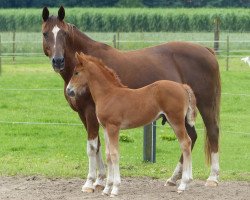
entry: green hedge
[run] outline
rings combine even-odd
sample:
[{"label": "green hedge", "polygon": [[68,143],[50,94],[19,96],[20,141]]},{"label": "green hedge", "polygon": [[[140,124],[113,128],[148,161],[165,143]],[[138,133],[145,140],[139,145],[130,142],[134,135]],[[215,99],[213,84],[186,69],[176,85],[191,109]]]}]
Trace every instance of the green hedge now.
[{"label": "green hedge", "polygon": [[[102,32],[112,32],[116,31],[127,32],[148,31],[146,32],[167,31],[212,31],[214,24],[214,18],[219,17],[221,21],[221,30],[228,31],[234,31],[239,32],[246,31],[250,31],[250,13],[249,9],[210,9],[206,8],[198,9],[158,9],[136,8],[131,9],[117,8],[108,8],[104,9],[96,8],[66,8],[66,21],[76,25],[80,29],[85,31]],[[41,17],[42,9],[0,9],[0,31],[40,31],[42,19]],[[52,14],[56,15],[58,9],[49,9]]]}]

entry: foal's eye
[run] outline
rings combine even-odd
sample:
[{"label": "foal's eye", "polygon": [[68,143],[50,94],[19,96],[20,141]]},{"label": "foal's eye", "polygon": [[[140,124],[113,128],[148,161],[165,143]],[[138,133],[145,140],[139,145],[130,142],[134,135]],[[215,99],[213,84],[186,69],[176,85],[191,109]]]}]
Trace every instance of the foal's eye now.
[{"label": "foal's eye", "polygon": [[78,72],[74,72],[74,75],[78,75]]}]

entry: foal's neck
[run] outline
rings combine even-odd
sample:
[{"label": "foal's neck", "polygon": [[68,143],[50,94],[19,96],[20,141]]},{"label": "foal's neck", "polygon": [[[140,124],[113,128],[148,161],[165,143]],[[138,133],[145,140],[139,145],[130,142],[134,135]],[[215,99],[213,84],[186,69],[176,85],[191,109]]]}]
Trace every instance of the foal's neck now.
[{"label": "foal's neck", "polygon": [[88,85],[92,96],[96,104],[99,99],[100,99],[111,93],[114,89],[121,88],[121,87],[116,84],[108,78],[106,74],[105,74],[99,69],[97,69],[98,71],[89,69],[88,72]]}]

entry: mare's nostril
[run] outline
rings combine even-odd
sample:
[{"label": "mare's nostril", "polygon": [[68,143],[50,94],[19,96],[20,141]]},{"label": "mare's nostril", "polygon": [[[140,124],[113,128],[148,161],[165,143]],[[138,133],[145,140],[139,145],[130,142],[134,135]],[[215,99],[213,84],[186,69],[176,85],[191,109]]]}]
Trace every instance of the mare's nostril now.
[{"label": "mare's nostril", "polygon": [[52,62],[54,65],[56,62],[56,61],[53,57]]}]

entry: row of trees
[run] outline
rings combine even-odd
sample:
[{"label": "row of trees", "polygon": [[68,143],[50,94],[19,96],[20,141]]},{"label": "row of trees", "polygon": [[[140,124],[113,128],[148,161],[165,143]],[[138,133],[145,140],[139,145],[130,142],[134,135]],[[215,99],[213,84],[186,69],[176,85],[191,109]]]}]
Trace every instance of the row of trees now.
[{"label": "row of trees", "polygon": [[44,6],[57,7],[61,5],[72,7],[111,7],[115,6],[120,7],[250,7],[250,0],[11,0],[13,1],[7,0],[0,0],[0,8],[7,8],[30,7],[42,7]]}]

